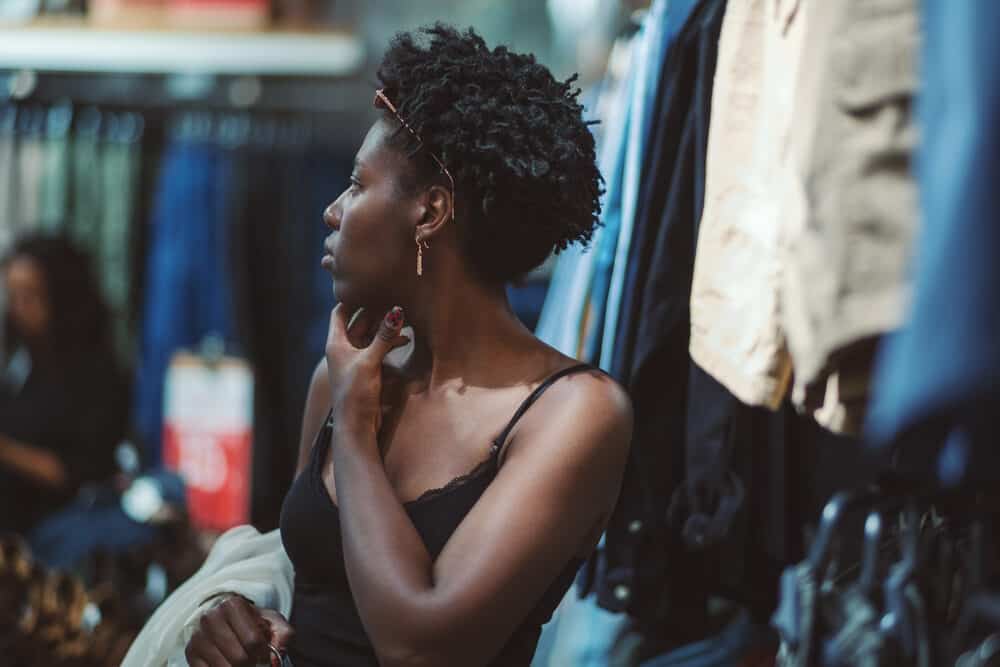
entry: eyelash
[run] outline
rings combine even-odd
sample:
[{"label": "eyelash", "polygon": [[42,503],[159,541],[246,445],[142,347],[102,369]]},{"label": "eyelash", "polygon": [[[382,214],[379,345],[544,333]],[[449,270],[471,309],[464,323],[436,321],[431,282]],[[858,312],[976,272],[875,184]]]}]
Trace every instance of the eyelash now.
[{"label": "eyelash", "polygon": [[354,190],[356,189],[360,189],[361,185],[359,180],[352,176],[349,180],[350,180],[350,189]]}]

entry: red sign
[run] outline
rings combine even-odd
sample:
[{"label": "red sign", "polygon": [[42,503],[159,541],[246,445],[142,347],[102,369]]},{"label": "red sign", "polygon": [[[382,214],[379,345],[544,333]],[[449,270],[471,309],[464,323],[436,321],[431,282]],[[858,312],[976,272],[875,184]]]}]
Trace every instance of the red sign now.
[{"label": "red sign", "polygon": [[193,524],[198,528],[220,531],[249,522],[252,448],[252,374],[248,365],[239,359],[226,358],[210,366],[194,355],[179,354],[172,362],[166,378],[163,453],[165,466],[176,471],[184,478],[188,489],[188,510]]}]

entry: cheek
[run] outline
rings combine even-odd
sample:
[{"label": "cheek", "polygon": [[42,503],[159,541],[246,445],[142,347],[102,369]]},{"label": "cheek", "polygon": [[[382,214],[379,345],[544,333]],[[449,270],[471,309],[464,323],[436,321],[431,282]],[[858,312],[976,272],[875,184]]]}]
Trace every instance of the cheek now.
[{"label": "cheek", "polygon": [[359,198],[345,206],[337,239],[337,263],[338,269],[335,273],[334,290],[338,300],[365,303],[384,296],[403,278],[415,272],[415,263],[412,267],[414,250],[407,242],[407,238],[402,232],[405,223],[399,218],[398,204],[389,199],[381,199],[370,195]]},{"label": "cheek", "polygon": [[340,232],[340,244],[356,256],[351,259],[363,263],[370,270],[380,273],[391,272],[401,259],[414,251],[415,246],[411,236],[404,233],[407,224],[403,217],[402,205],[396,198],[373,192],[369,195],[362,197],[345,212]]},{"label": "cheek", "polygon": [[41,327],[47,327],[51,318],[49,309],[47,304],[44,300],[40,300],[36,305],[35,314],[36,320]]},{"label": "cheek", "polygon": [[43,299],[35,297],[28,300],[26,307],[26,314],[31,324],[38,328],[42,328],[48,323],[49,315],[48,310]]},{"label": "cheek", "polygon": [[30,295],[26,295],[14,301],[11,308],[11,314],[15,321],[26,334],[36,334],[44,330],[48,323],[48,311],[43,301]]}]

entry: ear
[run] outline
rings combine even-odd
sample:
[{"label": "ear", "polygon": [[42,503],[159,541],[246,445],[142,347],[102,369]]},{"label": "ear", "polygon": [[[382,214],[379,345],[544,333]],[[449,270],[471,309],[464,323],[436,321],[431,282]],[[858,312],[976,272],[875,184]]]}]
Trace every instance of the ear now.
[{"label": "ear", "polygon": [[430,241],[439,235],[447,225],[453,221],[454,201],[451,191],[447,188],[440,185],[432,185],[424,195],[423,215],[417,225],[417,235],[421,240]]}]

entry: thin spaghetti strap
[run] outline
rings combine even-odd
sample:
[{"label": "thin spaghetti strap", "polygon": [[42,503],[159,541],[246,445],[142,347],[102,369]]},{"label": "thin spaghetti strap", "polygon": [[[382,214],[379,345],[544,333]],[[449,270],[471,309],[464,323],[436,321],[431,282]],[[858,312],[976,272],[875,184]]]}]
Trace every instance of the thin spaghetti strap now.
[{"label": "thin spaghetti strap", "polygon": [[540,398],[542,394],[558,380],[568,375],[583,371],[600,371],[596,367],[581,363],[554,373],[543,381],[521,404],[500,434],[493,442],[491,449],[492,455],[498,455],[503,447],[513,428],[530,407]]},{"label": "thin spaghetti strap", "polygon": [[328,413],[314,439],[310,455],[316,465],[321,466],[326,456],[326,452],[331,440],[331,431],[333,424],[333,410],[331,409]]}]

